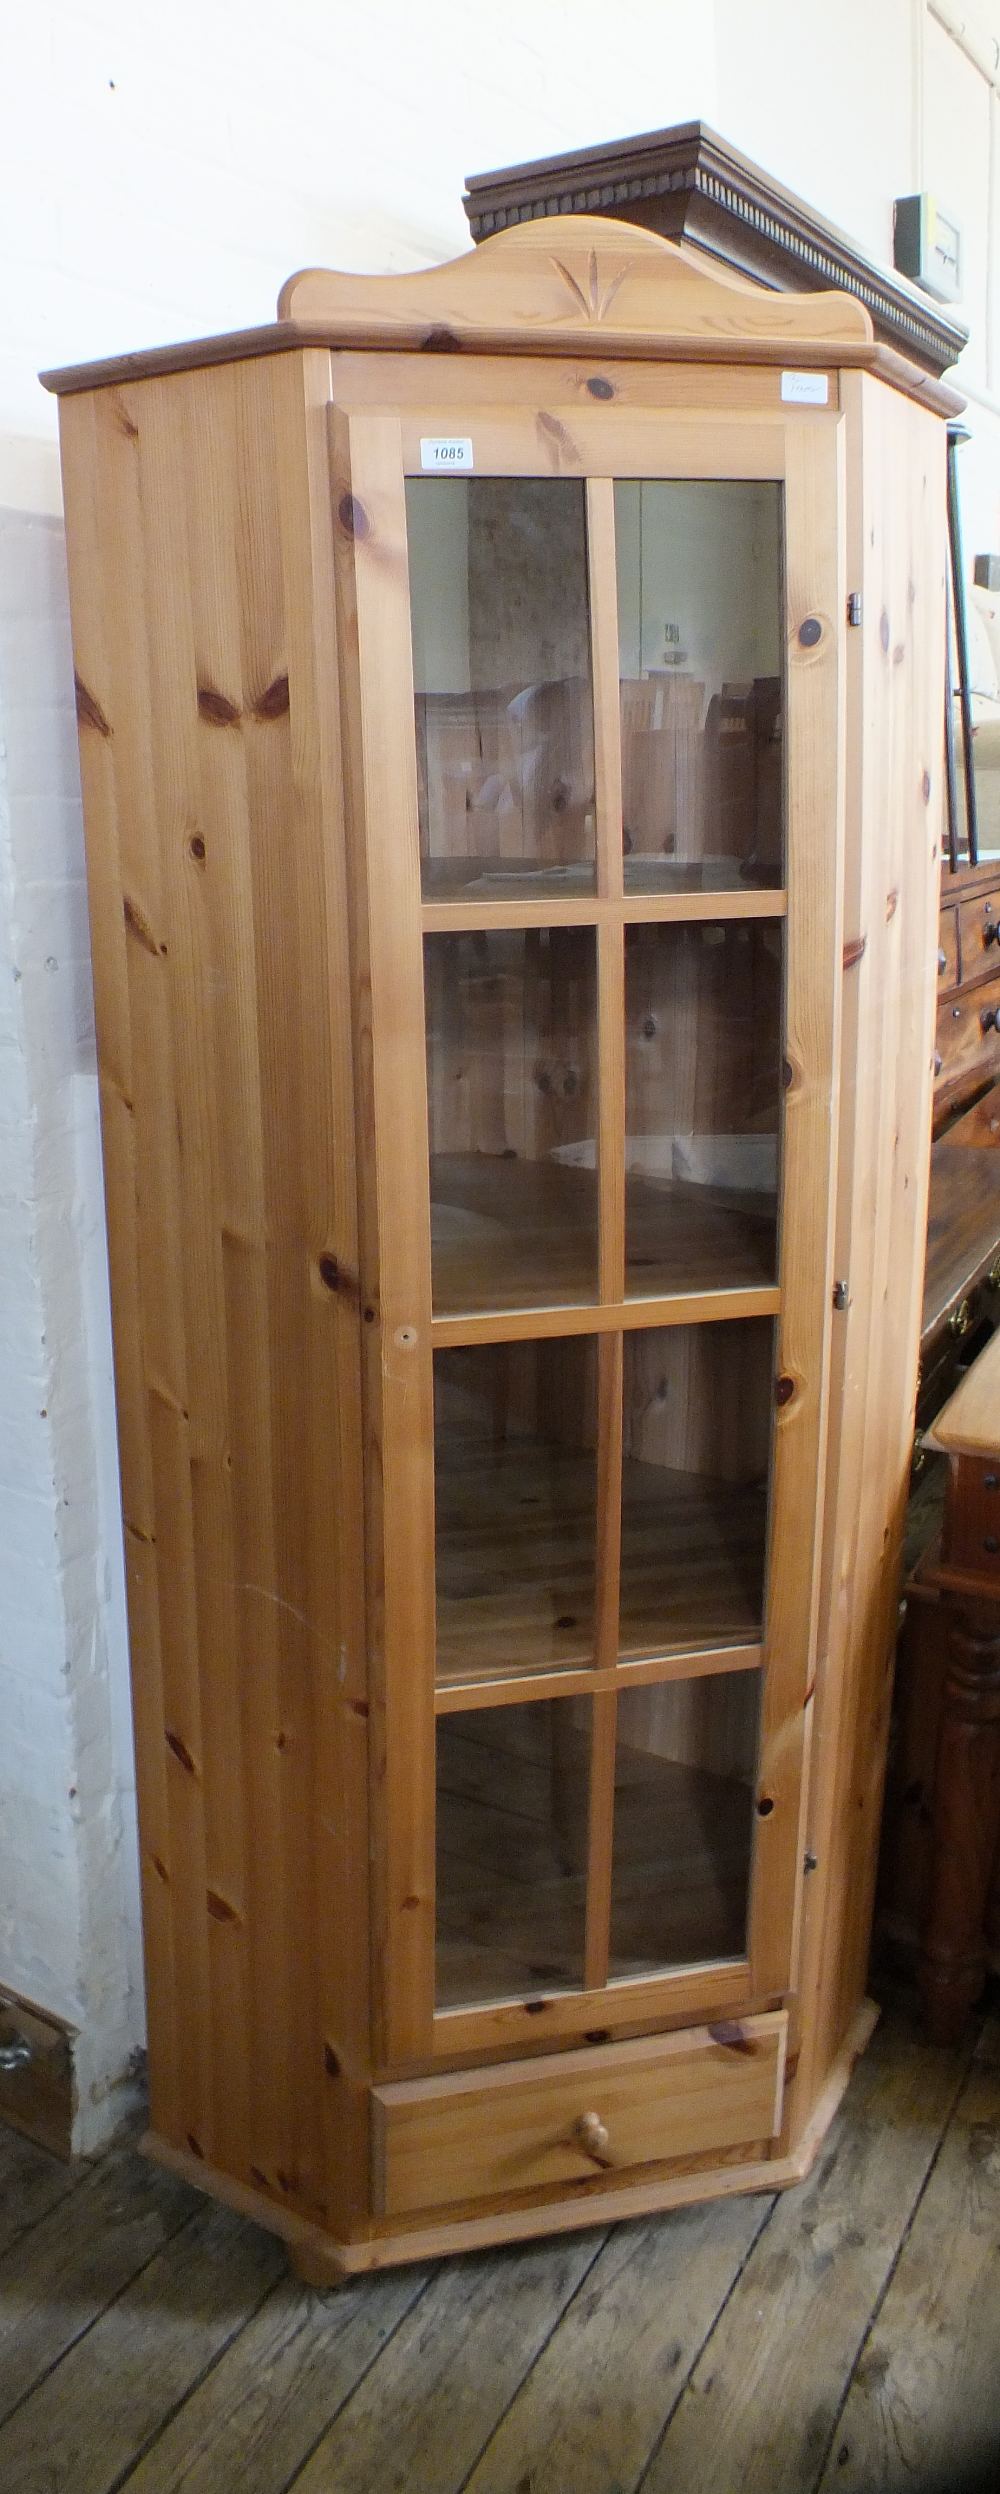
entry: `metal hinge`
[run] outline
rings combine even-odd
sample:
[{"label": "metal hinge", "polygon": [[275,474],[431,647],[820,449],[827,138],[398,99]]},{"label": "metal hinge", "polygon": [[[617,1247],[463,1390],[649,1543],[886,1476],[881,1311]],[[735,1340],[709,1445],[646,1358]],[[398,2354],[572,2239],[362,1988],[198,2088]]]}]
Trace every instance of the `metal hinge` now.
[{"label": "metal hinge", "polygon": [[844,1278],[834,1281],[833,1290],[833,1306],[836,1311],[843,1312],[849,1307],[849,1283]]},{"label": "metal hinge", "polygon": [[811,1851],[807,1850],[804,1855],[803,1862],[803,1868],[806,1875],[812,1872],[818,1867],[818,1857]]},{"label": "metal hinge", "polygon": [[847,603],[847,620],[849,625],[856,627],[862,624],[863,605],[862,592],[854,591],[848,594]]}]

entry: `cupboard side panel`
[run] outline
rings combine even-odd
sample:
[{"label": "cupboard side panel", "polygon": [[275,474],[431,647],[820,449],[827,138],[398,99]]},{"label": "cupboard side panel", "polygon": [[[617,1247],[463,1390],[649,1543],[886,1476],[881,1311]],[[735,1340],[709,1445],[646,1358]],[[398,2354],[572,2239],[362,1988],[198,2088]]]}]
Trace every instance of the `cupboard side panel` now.
[{"label": "cupboard side panel", "polygon": [[[92,462],[67,475],[74,630],[81,673],[102,654],[89,619],[97,611],[108,648],[101,694],[110,767],[86,794],[100,1050],[105,1086],[116,1076],[121,984],[107,964],[109,921],[123,931],[131,1028],[136,1290],[131,1309],[112,1239],[115,1352],[134,1420],[122,1430],[124,1508],[148,1475],[163,1688],[137,1709],[143,1867],[159,1789],[167,1779],[171,1964],[147,1913],[154,2064],[159,2000],[174,1978],[176,2047],[171,2087],[152,2079],[154,2128],[179,2145],[290,2209],[343,2222],[344,2174],[363,2171],[364,2006],[356,1985],[339,2005],[331,1996],[340,1945],[365,1950],[365,1813],[362,1628],[359,1614],[358,1361],[348,966],[336,770],[332,600],[312,637],[324,548],[310,500],[306,358],[293,357],[100,392],[89,405]],[[148,1623],[132,1597],[130,1615],[136,1695],[146,1684]],[[122,1149],[105,1115],[110,1215],[126,1185]],[[83,508],[90,490],[99,512],[89,543]]]},{"label": "cupboard side panel", "polygon": [[127,803],[127,758],[122,740],[111,735],[122,665],[107,594],[116,591],[119,543],[102,518],[101,497],[103,434],[94,398],[81,395],[60,408],[61,457],[67,518],[79,745],[86,839],[99,1085],[108,1238],[126,1585],[132,1665],[132,1697],[141,1829],[140,1867],[147,1980],[147,2029],[150,2105],[153,2126],[171,2134],[178,2126],[180,2101],[197,2085],[183,2060],[175,2012],[174,1899],[169,1871],[173,1847],[160,1612],[152,1451],[148,1425],[139,1269],[139,1160],[133,1071],[134,1043],[126,926],[123,806]]},{"label": "cupboard side panel", "polygon": [[848,636],[848,835],[843,986],[844,1029],[835,1271],[849,1283],[849,1307],[835,1318],[829,1493],[823,1560],[818,1716],[808,1844],[819,1865],[807,1883],[797,2074],[788,2099],[787,2136],[798,2136],[849,2027],[865,1985],[890,1703],[902,1536],[909,1482],[927,1212],[942,782],[941,762],[944,647],[944,428],[937,419],[864,376],[842,376],[849,443],[849,585],[863,590],[863,625]]}]

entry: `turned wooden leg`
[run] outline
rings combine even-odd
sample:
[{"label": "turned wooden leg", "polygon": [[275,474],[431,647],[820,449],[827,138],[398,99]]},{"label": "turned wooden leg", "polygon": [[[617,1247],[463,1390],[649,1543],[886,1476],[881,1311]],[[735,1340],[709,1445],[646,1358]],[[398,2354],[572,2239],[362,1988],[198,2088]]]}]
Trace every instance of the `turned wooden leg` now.
[{"label": "turned wooden leg", "polygon": [[958,2041],[968,2013],[981,1992],[986,1970],[986,1910],[1000,1818],[1000,1606],[992,1602],[957,1601],[945,1595],[949,1615],[947,1673],[944,1685],[934,1787],[931,1894],[920,1965],[922,1995],[929,2032],[936,2043]]}]

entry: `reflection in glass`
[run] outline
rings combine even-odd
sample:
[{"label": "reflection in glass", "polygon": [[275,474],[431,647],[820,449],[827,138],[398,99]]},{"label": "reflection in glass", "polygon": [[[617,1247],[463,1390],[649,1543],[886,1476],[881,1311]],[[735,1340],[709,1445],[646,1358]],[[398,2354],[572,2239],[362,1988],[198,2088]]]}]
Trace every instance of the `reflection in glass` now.
[{"label": "reflection in glass", "polygon": [[436,1313],[593,1301],[597,1284],[595,941],[593,929],[561,928],[430,935],[424,947],[430,1154],[433,1300]]},{"label": "reflection in glass", "polygon": [[626,891],[643,893],[781,884],[783,874],[782,697],[783,606],[780,485],[770,481],[621,481],[615,485],[621,696],[623,823]]},{"label": "reflection in glass", "polygon": [[514,893],[591,891],[594,883],[594,742],[584,484],[575,478],[411,478],[406,485],[422,879],[425,897],[501,897]]},{"label": "reflection in glass", "polygon": [[780,920],[634,926],[626,929],[626,1291],[629,1296],[773,1283],[776,1277],[778,1145],[781,1084],[784,928]]},{"label": "reflection in glass", "polygon": [[762,1635],[773,1392],[773,1323],[765,1318],[627,1332],[624,1338],[623,1466],[620,1651],[633,1658],[697,1648],[757,1641]]},{"label": "reflection in glass", "polygon": [[437,2007],[443,2008],[513,1997],[533,1997],[582,1985],[585,1919],[591,1701],[568,1698],[454,1714],[439,1718],[437,1741]]},{"label": "reflection in glass", "polygon": [[625,1690],[619,1695],[612,1883],[610,1977],[633,1977],[707,1961],[741,1958],[745,1951],[754,1818],[753,1805],[759,1734],[760,1674],[750,1671]]},{"label": "reflection in glass", "polygon": [[438,1681],[448,1684],[593,1661],[597,1467],[596,1342],[579,1338],[475,1346],[440,1352],[435,1357],[435,1491]]}]

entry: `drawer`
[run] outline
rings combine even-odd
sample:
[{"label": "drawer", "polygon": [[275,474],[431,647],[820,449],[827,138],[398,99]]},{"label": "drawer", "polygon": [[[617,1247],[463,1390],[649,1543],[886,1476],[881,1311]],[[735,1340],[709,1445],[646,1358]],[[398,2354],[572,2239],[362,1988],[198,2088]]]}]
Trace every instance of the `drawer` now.
[{"label": "drawer", "polygon": [[994,975],[990,980],[951,1001],[941,1001],[937,1011],[936,1046],[939,1063],[936,1069],[938,1089],[980,1074],[984,1080],[1000,1075],[1000,1036],[992,1025],[984,1029],[983,1019],[1000,1008],[1000,975]]},{"label": "drawer", "polygon": [[997,951],[998,933],[1000,926],[1000,891],[984,897],[977,897],[961,904],[959,911],[960,930],[961,978],[962,985],[1000,970],[1000,955]]},{"label": "drawer", "polygon": [[959,961],[958,912],[955,907],[942,909],[939,922],[938,983],[939,992],[945,993],[959,983]]},{"label": "drawer", "polygon": [[373,2091],[374,2204],[378,2214],[393,2217],[457,2202],[630,2173],[645,2165],[738,2147],[775,2137],[781,2121],[787,2015],[781,2012],[668,2035],[433,2078],[387,2084]]}]

